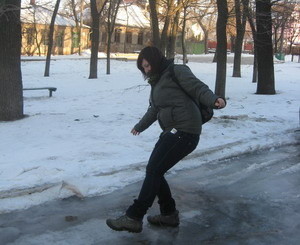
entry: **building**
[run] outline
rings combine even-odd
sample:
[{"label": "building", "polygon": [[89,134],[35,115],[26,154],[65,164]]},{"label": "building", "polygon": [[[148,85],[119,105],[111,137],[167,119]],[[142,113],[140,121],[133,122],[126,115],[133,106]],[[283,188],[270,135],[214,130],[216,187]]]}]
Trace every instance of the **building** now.
[{"label": "building", "polygon": [[[150,43],[151,37],[151,30],[150,26],[149,13],[145,10],[138,6],[134,4],[128,5],[125,4],[120,6],[116,19],[114,31],[112,35],[111,46],[111,52],[115,52],[128,53],[136,52],[142,49],[146,45]],[[101,24],[100,31],[100,45],[99,50],[105,53],[107,44],[107,37],[106,24],[105,22]]]},{"label": "building", "polygon": [[[126,4],[121,4],[116,19],[114,29],[111,39],[111,52],[116,53],[130,53],[137,52],[147,45],[151,44],[152,35],[149,12],[147,9],[147,1],[138,1],[128,0]],[[22,55],[45,55],[47,51],[49,29],[54,7],[50,5],[48,8],[44,6],[42,0],[23,0],[21,13],[22,29]],[[79,33],[74,20],[66,17],[58,13],[55,21],[54,42],[52,54],[58,54],[65,55],[78,53],[79,49]],[[187,53],[204,53],[203,31],[200,26],[196,21],[188,20],[185,35]],[[104,19],[100,24],[100,35],[99,52],[106,52],[108,35],[107,30],[107,24]],[[91,44],[90,37],[91,28],[85,24],[81,29],[81,49],[89,49]],[[181,37],[181,33],[179,30],[176,45],[176,53],[182,53]],[[90,9],[86,8],[84,15],[87,22]],[[160,23],[161,29],[164,23]]]},{"label": "building", "polygon": [[[51,20],[53,12],[45,7],[40,5],[36,5],[35,1],[31,0],[29,4],[22,3],[21,15],[22,31],[22,46],[21,51],[22,55],[45,55],[47,52],[48,38]],[[81,41],[79,37],[79,31],[76,27],[75,21],[60,14],[57,14],[54,27],[53,44],[52,54],[63,55],[73,54],[78,52],[80,43],[82,49],[89,48],[90,44],[89,35],[90,31],[90,27],[83,25],[81,29]]]}]

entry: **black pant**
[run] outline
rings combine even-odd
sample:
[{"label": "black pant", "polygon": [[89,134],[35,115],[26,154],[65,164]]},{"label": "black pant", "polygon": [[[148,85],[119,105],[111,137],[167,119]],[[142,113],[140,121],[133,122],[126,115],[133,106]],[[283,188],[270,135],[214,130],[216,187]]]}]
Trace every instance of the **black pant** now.
[{"label": "black pant", "polygon": [[162,214],[166,215],[170,214],[176,210],[174,198],[173,200],[169,186],[164,176],[164,174],[183,158],[192,152],[196,147],[199,141],[199,135],[189,134],[178,130],[174,135],[172,132],[162,133],[150,157],[146,170],[146,174],[138,199],[135,199],[133,204],[126,211],[127,216],[136,219],[141,220],[146,213],[149,207],[151,207],[156,196],[158,196],[158,202],[160,206],[160,210]]}]

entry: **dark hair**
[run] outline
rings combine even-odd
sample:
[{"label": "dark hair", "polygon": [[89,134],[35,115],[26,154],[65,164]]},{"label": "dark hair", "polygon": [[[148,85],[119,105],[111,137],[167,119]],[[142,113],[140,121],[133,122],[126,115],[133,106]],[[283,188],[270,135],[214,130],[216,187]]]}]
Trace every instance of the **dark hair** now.
[{"label": "dark hair", "polygon": [[137,65],[138,69],[142,72],[145,77],[146,77],[146,74],[143,67],[142,66],[142,62],[144,58],[151,66],[151,74],[159,74],[161,69],[161,66],[163,62],[166,58],[159,49],[153,46],[149,46],[144,48],[143,48],[139,54],[137,61]]}]

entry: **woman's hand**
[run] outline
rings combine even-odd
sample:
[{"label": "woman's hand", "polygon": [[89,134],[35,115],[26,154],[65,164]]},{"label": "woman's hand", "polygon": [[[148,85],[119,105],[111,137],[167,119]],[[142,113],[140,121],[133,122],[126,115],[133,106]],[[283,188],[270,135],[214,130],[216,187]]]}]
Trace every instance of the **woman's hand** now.
[{"label": "woman's hand", "polygon": [[221,109],[225,107],[226,105],[225,101],[223,100],[225,99],[219,98],[218,98],[215,103],[215,106],[219,109]]},{"label": "woman's hand", "polygon": [[141,133],[137,131],[133,128],[131,131],[131,133],[135,136],[140,134]]}]

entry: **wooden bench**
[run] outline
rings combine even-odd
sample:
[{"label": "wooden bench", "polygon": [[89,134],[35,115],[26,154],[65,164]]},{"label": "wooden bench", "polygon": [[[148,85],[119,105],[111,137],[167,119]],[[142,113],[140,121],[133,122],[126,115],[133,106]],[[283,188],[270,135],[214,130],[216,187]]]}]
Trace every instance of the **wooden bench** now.
[{"label": "wooden bench", "polygon": [[38,88],[23,88],[23,90],[49,90],[49,97],[52,97],[52,92],[54,92],[58,89],[54,87],[40,87]]}]

